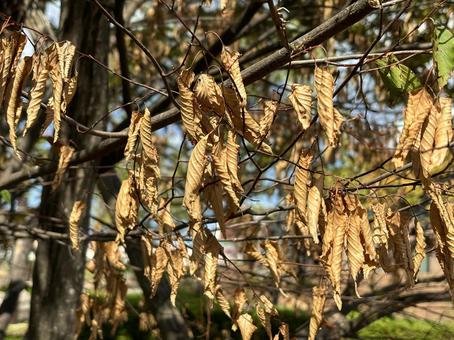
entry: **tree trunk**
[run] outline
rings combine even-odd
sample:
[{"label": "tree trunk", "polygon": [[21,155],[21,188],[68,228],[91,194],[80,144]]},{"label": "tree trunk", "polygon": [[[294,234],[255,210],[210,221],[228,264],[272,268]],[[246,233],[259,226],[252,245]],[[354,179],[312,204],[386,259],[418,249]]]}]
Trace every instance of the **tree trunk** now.
[{"label": "tree trunk", "polygon": [[[41,240],[38,245],[34,270],[29,330],[27,335],[29,339],[68,339],[73,337],[76,325],[76,311],[83,286],[86,244],[81,245],[80,252],[73,252],[69,245],[53,240]],[[107,65],[109,42],[108,23],[92,3],[84,0],[63,0],[61,4],[61,27],[59,39],[71,41],[81,53],[91,55]],[[74,202],[81,199],[87,203],[86,214],[82,217],[81,230],[88,229],[90,203],[95,182],[95,173],[92,169],[95,164],[86,164],[84,168],[72,169],[67,174],[69,181],[65,182],[56,190],[52,192],[49,187],[43,188],[40,211],[40,224],[43,229],[63,232],[67,230],[67,224],[56,226],[51,223],[49,217],[55,217],[67,222]],[[77,93],[68,108],[67,114],[81,123],[88,125],[107,111],[107,73],[95,65],[91,60],[79,59],[78,72],[79,70]],[[96,143],[96,138],[78,133],[72,128],[62,126],[61,137],[69,137],[64,143],[73,145],[78,149],[88,148]]]}]

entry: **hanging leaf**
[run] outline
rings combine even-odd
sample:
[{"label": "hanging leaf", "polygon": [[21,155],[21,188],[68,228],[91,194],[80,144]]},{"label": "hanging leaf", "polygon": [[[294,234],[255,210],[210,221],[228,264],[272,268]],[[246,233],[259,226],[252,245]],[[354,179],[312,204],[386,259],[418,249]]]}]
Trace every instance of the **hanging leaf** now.
[{"label": "hanging leaf", "polygon": [[79,200],[74,203],[69,219],[69,234],[72,247],[73,250],[79,250],[79,230],[80,220],[85,210],[86,206],[85,202],[80,200]]},{"label": "hanging leaf", "polygon": [[60,154],[59,158],[58,167],[54,178],[52,184],[52,190],[56,190],[61,183],[64,175],[69,166],[70,161],[75,151],[73,147],[66,145],[64,145],[60,147]]},{"label": "hanging leaf", "polygon": [[235,86],[235,90],[238,92],[240,100],[240,107],[245,109],[247,102],[247,96],[245,88],[243,82],[239,63],[239,59],[240,53],[233,51],[226,47],[223,47],[221,54],[221,61],[232,79]]},{"label": "hanging leaf", "polygon": [[314,81],[317,94],[317,111],[320,119],[320,123],[328,138],[328,142],[330,146],[335,147],[338,145],[341,132],[340,128],[344,120],[341,114],[333,106],[334,78],[327,68],[322,68],[316,67],[314,74]]},{"label": "hanging leaf", "polygon": [[191,219],[197,222],[202,220],[202,213],[200,203],[200,196],[199,191],[202,184],[203,175],[207,164],[207,157],[206,157],[208,141],[208,135],[204,137],[197,143],[192,152],[189,160],[185,186],[184,201],[185,206]]},{"label": "hanging leaf", "polygon": [[252,334],[257,330],[257,327],[253,324],[253,320],[250,314],[246,313],[239,315],[239,317],[237,323],[241,333],[243,340],[249,340],[252,338]]},{"label": "hanging leaf", "polygon": [[422,87],[421,83],[413,71],[401,63],[395,55],[391,53],[377,60],[376,63],[379,68],[379,73],[386,87],[390,91],[391,99],[402,95],[416,90]]},{"label": "hanging leaf", "polygon": [[115,212],[115,222],[116,228],[118,232],[117,241],[123,242],[126,231],[133,229],[136,225],[137,221],[137,217],[139,206],[139,202],[138,198],[137,193],[136,183],[131,173],[128,178],[123,181],[118,194],[116,203]]},{"label": "hanging leaf", "polygon": [[311,119],[311,107],[312,101],[311,94],[312,96],[312,91],[311,87],[307,85],[297,84],[291,84],[291,92],[289,96],[289,100],[290,100],[297,115],[298,119],[302,126],[305,130],[309,127]]},{"label": "hanging leaf", "polygon": [[454,36],[451,30],[446,26],[437,25],[434,30],[433,39],[433,56],[436,67],[437,73],[438,85],[440,89],[444,87],[447,83],[451,76],[454,68]]},{"label": "hanging leaf", "polygon": [[312,292],[312,308],[310,321],[309,328],[309,340],[314,340],[322,321],[323,316],[323,312],[326,300],[326,287],[323,280],[320,287],[313,287]]},{"label": "hanging leaf", "polygon": [[419,140],[417,143],[417,139],[421,132],[424,123],[430,112],[432,105],[432,99],[428,92],[424,89],[410,94],[408,99],[407,106],[404,112],[404,124],[394,156],[392,160],[396,168],[401,167],[404,163],[410,150],[419,148]]},{"label": "hanging leaf", "polygon": [[125,161],[128,162],[131,158],[134,153],[135,147],[136,149],[136,144],[139,134],[142,117],[139,112],[134,111],[136,112],[132,112],[130,123],[128,131],[128,137],[126,145],[124,152],[125,157]]}]

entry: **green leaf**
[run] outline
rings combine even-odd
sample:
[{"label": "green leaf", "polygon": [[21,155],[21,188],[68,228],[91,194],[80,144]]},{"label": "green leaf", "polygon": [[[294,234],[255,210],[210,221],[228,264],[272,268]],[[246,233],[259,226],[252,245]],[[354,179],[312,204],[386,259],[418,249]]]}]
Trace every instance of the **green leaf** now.
[{"label": "green leaf", "polygon": [[2,200],[10,204],[11,204],[11,195],[9,191],[7,190],[1,190],[0,192],[0,196]]},{"label": "green leaf", "polygon": [[379,68],[379,72],[386,88],[390,91],[391,97],[394,97],[411,92],[422,87],[422,86],[418,78],[414,72],[406,66],[400,63],[397,57],[393,54],[389,54],[377,60],[376,63]]},{"label": "green leaf", "polygon": [[440,25],[435,27],[434,31],[433,42],[433,57],[437,72],[437,77],[439,88],[444,87],[448,81],[454,68],[454,36],[452,32],[446,27]]}]

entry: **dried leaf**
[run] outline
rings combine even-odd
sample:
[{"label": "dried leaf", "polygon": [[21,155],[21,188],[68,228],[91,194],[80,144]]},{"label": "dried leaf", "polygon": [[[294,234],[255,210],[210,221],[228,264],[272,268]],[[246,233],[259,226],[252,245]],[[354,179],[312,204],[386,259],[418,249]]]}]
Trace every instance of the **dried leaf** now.
[{"label": "dried leaf", "polygon": [[306,211],[308,190],[308,186],[310,178],[310,168],[313,158],[313,148],[311,147],[310,149],[304,150],[301,154],[295,173],[294,192],[295,202],[298,213],[303,222],[307,221]]},{"label": "dried leaf", "polygon": [[25,128],[23,134],[24,136],[37,120],[39,111],[45,91],[46,82],[49,76],[49,67],[48,63],[49,59],[47,54],[35,54],[33,57],[33,83],[32,87],[30,91],[30,97],[29,104],[27,110],[27,119]]},{"label": "dried leaf", "polygon": [[226,154],[227,166],[230,177],[234,188],[236,192],[240,193],[244,192],[238,175],[238,162],[239,146],[236,141],[236,136],[235,132],[229,130],[227,133]]},{"label": "dried leaf", "polygon": [[307,85],[297,84],[291,84],[291,92],[289,96],[289,100],[290,100],[296,113],[297,113],[298,119],[302,126],[305,131],[310,125],[311,117],[312,91],[311,87]]},{"label": "dried leaf", "polygon": [[181,113],[183,125],[191,141],[196,142],[199,140],[200,134],[200,127],[196,123],[195,115],[193,106],[194,104],[194,93],[189,89],[194,79],[194,74],[191,70],[185,69],[180,73],[180,75],[177,80],[179,90],[181,106]]},{"label": "dried leaf", "polygon": [[11,89],[6,111],[7,117],[7,121],[9,129],[9,136],[11,144],[14,150],[18,156],[16,140],[17,140],[16,129],[17,124],[21,114],[22,108],[22,103],[21,98],[22,90],[25,81],[27,77],[31,70],[32,64],[32,57],[25,57],[19,61],[14,78]]},{"label": "dried leaf", "polygon": [[216,291],[216,299],[221,309],[227,316],[231,318],[230,310],[230,306],[229,302],[225,296],[221,288],[218,288]]},{"label": "dried leaf", "polygon": [[81,217],[85,211],[86,205],[84,201],[79,200],[74,203],[69,219],[69,234],[72,247],[73,250],[79,250],[79,226]]},{"label": "dried leaf", "polygon": [[240,330],[243,340],[250,340],[252,336],[252,334],[256,331],[257,327],[253,324],[253,321],[251,315],[247,313],[245,313],[240,315],[237,321],[238,326]]},{"label": "dried leaf", "polygon": [[278,107],[278,101],[268,100],[264,102],[264,114],[260,120],[259,125],[259,133],[262,139],[266,138],[269,133],[277,111]]},{"label": "dried leaf", "polygon": [[415,145],[418,136],[420,135],[423,124],[430,112],[432,105],[432,99],[428,92],[424,89],[418,91],[409,95],[407,106],[404,112],[404,126],[393,158],[393,162],[396,168],[401,167],[404,163],[407,156],[410,150],[420,144]]},{"label": "dried leaf", "polygon": [[204,137],[197,143],[192,152],[189,160],[185,186],[184,204],[192,221],[201,221],[202,217],[202,213],[200,203],[200,196],[199,191],[201,187],[204,171],[207,164],[207,159],[206,157],[208,141],[208,135]]},{"label": "dried leaf", "polygon": [[270,146],[263,142],[260,133],[260,127],[259,125],[246,109],[240,106],[239,101],[235,92],[233,89],[224,87],[223,90],[224,97],[227,111],[226,116],[230,118],[231,121],[236,132],[245,138],[250,143],[257,147],[260,146],[261,150],[267,153],[272,153],[272,150]]},{"label": "dried leaf", "polygon": [[240,54],[236,51],[232,51],[226,47],[223,47],[221,54],[221,61],[223,65],[229,74],[234,84],[236,92],[239,94],[240,102],[240,107],[245,109],[247,102],[247,96],[244,84],[243,83],[239,62],[239,58]]},{"label": "dried leaf", "polygon": [[322,198],[323,190],[323,176],[319,176],[318,178],[314,179],[314,185],[310,189],[308,194],[307,203],[307,218],[308,228],[311,235],[314,241],[314,243],[319,244],[318,235],[318,231],[319,217],[323,196]]},{"label": "dried leaf", "polygon": [[341,132],[340,128],[344,120],[342,116],[333,106],[334,79],[328,69],[316,67],[315,69],[314,78],[315,86],[317,93],[317,110],[322,127],[327,135],[328,139],[328,144],[334,148],[338,145]]},{"label": "dried leaf", "polygon": [[117,241],[122,242],[124,241],[124,237],[127,230],[131,230],[135,228],[137,221],[137,217],[139,205],[139,202],[137,194],[137,190],[134,179],[131,175],[123,181],[119,191],[116,203],[115,214],[115,220],[116,228],[118,232]]},{"label": "dried leaf", "polygon": [[235,209],[239,209],[239,200],[237,195],[234,190],[230,175],[228,170],[227,157],[227,151],[221,143],[218,143],[212,155],[213,162],[216,173],[220,180],[222,186],[233,204]]},{"label": "dried leaf", "polygon": [[326,300],[326,287],[323,282],[319,287],[313,287],[312,294],[312,309],[309,327],[309,340],[314,340],[322,321],[323,317],[323,312]]},{"label": "dried leaf", "polygon": [[67,170],[69,166],[70,161],[75,151],[73,147],[66,145],[64,145],[60,147],[60,154],[59,158],[58,167],[54,178],[52,184],[52,190],[55,191],[61,183],[63,179],[63,177]]},{"label": "dried leaf", "polygon": [[197,102],[201,104],[203,110],[207,112],[213,111],[220,115],[224,115],[225,109],[224,101],[221,89],[212,76],[205,74],[200,74],[197,81],[194,90]]},{"label": "dried leaf", "polygon": [[125,161],[128,162],[131,158],[133,156],[139,134],[142,117],[139,112],[134,111],[136,112],[132,112],[130,123],[128,131],[128,137],[126,145],[124,152],[125,157]]},{"label": "dried leaf", "polygon": [[420,268],[421,264],[424,259],[425,255],[425,250],[426,244],[424,235],[424,231],[418,219],[417,221],[416,219],[415,224],[416,243],[415,248],[415,254],[413,258],[414,277],[416,278]]}]

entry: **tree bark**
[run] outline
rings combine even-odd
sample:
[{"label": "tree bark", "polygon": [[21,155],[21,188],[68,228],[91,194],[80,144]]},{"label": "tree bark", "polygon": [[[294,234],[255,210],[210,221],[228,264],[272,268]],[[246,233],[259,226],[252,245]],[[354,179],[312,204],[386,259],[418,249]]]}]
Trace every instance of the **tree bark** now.
[{"label": "tree bark", "polygon": [[[33,285],[28,339],[68,339],[73,337],[76,324],[76,312],[83,286],[86,244],[81,245],[81,251],[73,252],[69,245],[52,240],[41,240],[38,245],[33,277]],[[109,30],[108,23],[90,2],[82,0],[63,0],[61,4],[61,26],[59,40],[70,40],[76,47],[77,51],[90,55],[107,64],[109,48]],[[95,181],[93,167],[88,166],[84,168],[71,169],[66,176],[70,179],[53,192],[49,187],[43,188],[40,210],[40,224],[43,229],[64,232],[68,226],[56,226],[49,222],[49,217],[55,217],[67,222],[74,202],[81,199],[87,203],[86,214],[82,217],[81,230],[88,229],[90,204]],[[84,124],[88,124],[107,111],[107,96],[108,80],[106,72],[98,67],[91,60],[81,59],[78,62],[78,86],[76,94],[68,109],[67,115]],[[63,142],[82,150],[97,142],[94,138],[79,133],[72,128],[62,126],[61,137],[69,138]]]}]

